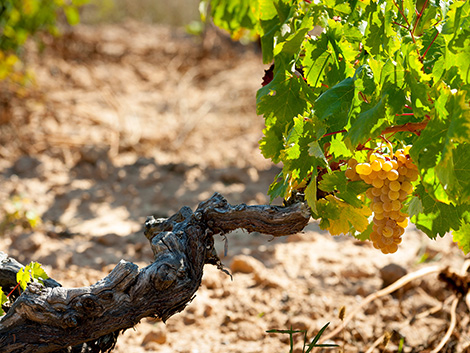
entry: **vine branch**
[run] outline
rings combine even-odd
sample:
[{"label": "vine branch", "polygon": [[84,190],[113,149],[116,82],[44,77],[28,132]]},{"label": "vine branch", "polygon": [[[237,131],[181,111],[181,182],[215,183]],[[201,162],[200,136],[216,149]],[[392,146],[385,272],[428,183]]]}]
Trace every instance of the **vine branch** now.
[{"label": "vine branch", "polygon": [[[293,234],[301,231],[308,223],[310,216],[307,206],[300,202],[285,207],[266,205],[249,206],[245,204],[231,206],[222,195],[216,193],[209,199],[201,203],[194,213],[189,207],[184,207],[169,219],[156,219],[150,216],[145,223],[145,235],[149,241],[154,255],[154,262],[140,270],[137,265],[123,260],[104,278],[91,286],[71,289],[64,288],[52,279],[46,280],[44,284],[31,283],[17,299],[0,321],[0,353],[90,352],[86,347],[95,347],[92,352],[108,352],[113,346],[119,333],[134,326],[144,317],[156,317],[164,321],[176,313],[182,311],[193,298],[200,285],[205,264],[213,264],[223,271],[223,266],[214,247],[214,236],[242,228],[250,232],[258,232],[277,236]],[[16,274],[22,265],[0,252],[0,287],[13,287],[16,283]]]},{"label": "vine branch", "polygon": [[386,134],[400,132],[409,132],[416,133],[419,131],[423,130],[427,125],[428,121],[423,121],[425,122],[415,123],[407,123],[402,125],[392,126],[387,128],[383,130],[381,134]]}]

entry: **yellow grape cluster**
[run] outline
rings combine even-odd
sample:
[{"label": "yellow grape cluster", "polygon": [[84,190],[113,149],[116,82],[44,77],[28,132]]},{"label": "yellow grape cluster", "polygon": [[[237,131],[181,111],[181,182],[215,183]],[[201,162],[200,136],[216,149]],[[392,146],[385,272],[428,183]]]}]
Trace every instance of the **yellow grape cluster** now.
[{"label": "yellow grape cluster", "polygon": [[413,190],[412,181],[418,180],[418,170],[410,158],[409,153],[410,145],[403,149],[397,150],[393,155],[373,153],[369,157],[369,163],[358,163],[353,159],[349,160],[346,175],[350,180],[363,180],[372,187],[366,191],[366,196],[372,201],[370,207],[374,214],[373,221],[373,230],[370,235],[370,239],[373,243],[374,247],[381,250],[384,254],[396,252],[402,240],[401,238],[408,223],[408,215],[401,211],[404,201]]}]

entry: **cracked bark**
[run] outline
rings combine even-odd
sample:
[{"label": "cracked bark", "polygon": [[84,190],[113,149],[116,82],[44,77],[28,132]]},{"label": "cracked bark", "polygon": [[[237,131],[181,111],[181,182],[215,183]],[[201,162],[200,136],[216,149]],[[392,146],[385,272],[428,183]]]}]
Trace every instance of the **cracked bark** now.
[{"label": "cracked bark", "polygon": [[[204,264],[212,264],[223,270],[222,264],[214,248],[214,235],[225,234],[240,228],[245,230],[278,236],[294,234],[304,229],[309,219],[309,210],[305,204],[299,203],[284,207],[264,205],[249,206],[244,204],[232,206],[218,193],[201,203],[194,212],[186,206],[168,219],[148,218],[145,224],[145,234],[154,253],[154,262],[140,270],[136,264],[122,260],[105,278],[88,287],[67,289],[51,279],[42,284],[32,283],[16,300],[0,322],[0,351],[5,353],[28,352],[105,352],[113,349],[118,333],[134,326],[144,317],[156,317],[165,320],[184,309],[194,296],[201,283]],[[15,260],[0,254],[0,287],[13,288],[16,283],[16,273],[22,266]]]}]

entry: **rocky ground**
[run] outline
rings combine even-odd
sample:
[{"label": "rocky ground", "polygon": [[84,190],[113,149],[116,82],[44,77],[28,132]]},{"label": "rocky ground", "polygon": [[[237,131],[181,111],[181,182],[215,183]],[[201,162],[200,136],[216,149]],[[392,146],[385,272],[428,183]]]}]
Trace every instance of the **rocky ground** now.
[{"label": "rocky ground", "polygon": [[[230,203],[264,204],[268,202],[267,189],[279,169],[261,156],[257,144],[262,135],[263,119],[255,113],[255,96],[265,69],[256,46],[231,45],[223,36],[210,32],[204,41],[166,27],[128,23],[120,26],[77,27],[59,39],[47,39],[43,52],[28,47],[27,62],[35,73],[35,84],[27,90],[16,88],[16,95],[4,89],[0,90],[0,215],[3,220],[0,230],[0,248],[21,262],[39,261],[43,264],[49,275],[68,287],[88,286],[106,275],[121,258],[145,267],[152,259],[152,253],[142,232],[143,223],[147,215],[167,217],[184,205],[194,207],[217,191],[223,194]],[[163,323],[147,319],[120,337],[115,352],[189,352],[289,352],[289,335],[265,332],[272,329],[306,330],[310,338],[329,321],[324,337],[343,324],[339,317],[340,308],[345,306],[346,316],[357,308],[365,298],[406,273],[436,265],[460,272],[465,258],[449,237],[432,241],[413,227],[407,229],[400,250],[394,255],[382,255],[368,243],[359,242],[350,237],[332,237],[312,221],[303,233],[283,238],[237,232],[228,235],[228,254],[221,259],[232,271],[233,279],[211,266],[206,266],[203,284],[186,310]],[[453,293],[434,273],[415,280],[392,295],[380,296],[361,308],[329,342],[340,345],[325,352],[430,352],[438,346],[450,324]],[[468,308],[462,299],[456,310],[457,325],[442,352],[469,352],[470,340]],[[294,335],[294,352],[302,352],[302,335]],[[42,220],[32,231],[21,220]],[[218,245],[223,255],[224,242],[221,238]],[[383,336],[392,337],[385,348]],[[14,228],[8,221],[17,219]]]}]

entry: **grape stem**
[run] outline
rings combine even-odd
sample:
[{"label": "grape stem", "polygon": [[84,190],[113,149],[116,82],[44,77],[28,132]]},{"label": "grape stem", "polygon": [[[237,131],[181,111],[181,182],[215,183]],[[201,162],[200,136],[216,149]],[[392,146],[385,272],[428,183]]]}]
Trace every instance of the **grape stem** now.
[{"label": "grape stem", "polygon": [[423,60],[434,42],[437,38],[439,34],[439,32],[437,32],[433,39],[426,50],[423,54],[420,59]]},{"label": "grape stem", "polygon": [[425,122],[415,123],[407,123],[402,125],[392,126],[389,127],[382,131],[382,134],[385,134],[399,132],[403,132],[407,131],[409,132],[416,133],[424,129],[427,125],[428,121],[423,121]]},{"label": "grape stem", "polygon": [[[389,127],[382,131],[381,134],[382,135],[399,132],[406,132],[406,131],[418,134],[419,131],[423,130],[426,126],[428,122],[429,121],[423,121],[425,122],[415,123],[407,123],[402,125],[392,126]],[[345,133],[348,131],[343,129],[343,130],[336,131],[327,133],[322,136],[322,138],[326,137],[340,133]],[[359,145],[357,150],[361,149],[365,149],[364,145]]]},{"label": "grape stem", "polygon": [[330,136],[335,134],[347,132],[347,130],[341,130],[337,131],[324,134],[322,137],[322,138],[325,137]]},{"label": "grape stem", "polygon": [[7,296],[7,298],[9,298],[15,290],[19,287],[20,283],[18,282],[17,284],[11,291]]},{"label": "grape stem", "polygon": [[359,92],[359,93],[361,97],[365,103],[369,103],[369,102],[366,96],[361,92]]},{"label": "grape stem", "polygon": [[395,21],[392,21],[392,23],[401,27],[407,30],[409,30],[409,28],[405,26],[404,25],[399,23]]},{"label": "grape stem", "polygon": [[390,151],[390,153],[393,157],[393,147],[391,143],[385,136],[381,135],[380,137],[385,143],[389,149]]},{"label": "grape stem", "polygon": [[418,14],[417,13],[417,18],[415,22],[413,27],[412,34],[414,34],[416,28],[423,14],[426,7],[427,7],[428,1],[429,0],[425,0],[425,2],[422,8]]}]

